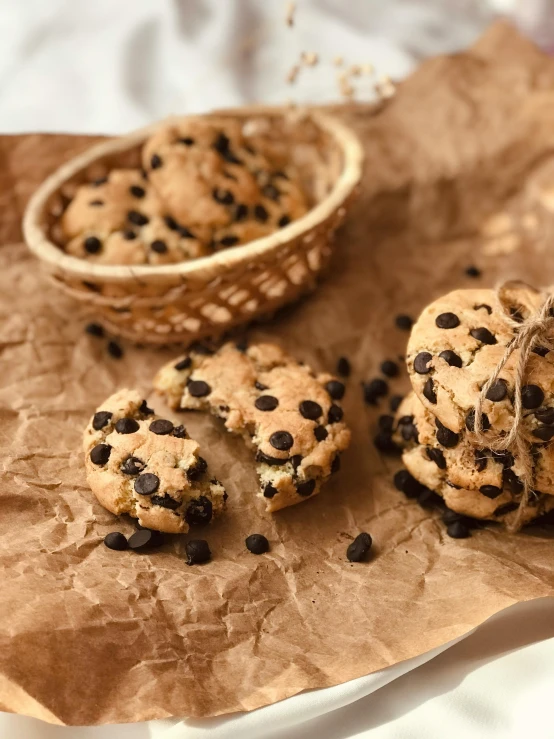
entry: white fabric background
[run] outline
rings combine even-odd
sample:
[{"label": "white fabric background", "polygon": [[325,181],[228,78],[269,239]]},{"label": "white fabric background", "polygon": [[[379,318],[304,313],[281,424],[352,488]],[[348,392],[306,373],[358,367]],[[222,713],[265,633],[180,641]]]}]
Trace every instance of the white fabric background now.
[{"label": "white fabric background", "polygon": [[[192,112],[256,101],[326,101],[338,98],[332,57],[340,53],[348,63],[374,63],[377,73],[399,78],[409,73],[421,57],[461,48],[471,42],[498,11],[514,10],[515,0],[496,0],[490,3],[467,0],[299,0],[295,30],[284,27],[284,0],[0,0],[0,132],[49,131],[112,133],[126,131],[168,114]],[[347,739],[361,736],[370,739],[517,739],[528,736],[538,739],[554,738],[554,723],[549,716],[554,673],[554,599],[509,608],[462,641],[379,673],[327,690],[310,692],[250,714],[208,721],[161,721],[145,724],[95,728],[60,728],[22,717],[0,714],[0,737],[7,739],[263,739]],[[318,67],[306,70],[292,89],[283,84],[286,73],[303,50],[318,51],[322,60]],[[526,29],[548,29],[534,17],[534,10],[552,6],[551,0],[519,0],[519,12]],[[359,82],[359,98],[368,99],[373,93],[368,78]]]}]

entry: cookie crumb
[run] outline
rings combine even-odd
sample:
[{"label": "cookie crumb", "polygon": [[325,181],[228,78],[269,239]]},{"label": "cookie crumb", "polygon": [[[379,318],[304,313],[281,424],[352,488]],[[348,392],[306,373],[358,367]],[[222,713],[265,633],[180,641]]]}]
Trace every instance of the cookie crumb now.
[{"label": "cookie crumb", "polygon": [[315,52],[301,52],[301,61],[304,65],[309,66],[315,66],[319,61],[319,55]]}]

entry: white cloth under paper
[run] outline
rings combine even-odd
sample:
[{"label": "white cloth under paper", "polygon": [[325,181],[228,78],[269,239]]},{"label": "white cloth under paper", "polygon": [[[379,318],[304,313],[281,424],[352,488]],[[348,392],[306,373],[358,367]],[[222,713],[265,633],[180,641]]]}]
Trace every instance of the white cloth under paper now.
[{"label": "white cloth under paper", "polygon": [[[376,77],[354,79],[360,100],[372,97],[373,83],[385,74],[398,79],[408,74],[422,57],[464,47],[478,35],[493,15],[484,2],[455,0],[299,0],[294,29],[284,26],[285,0],[0,0],[0,132],[57,131],[92,133],[120,133],[169,114],[194,112],[252,102],[337,101],[335,56],[342,55],[346,65],[373,63]],[[548,599],[507,609],[465,639],[379,673],[331,689],[309,692],[252,713],[203,721],[158,721],[141,724],[92,728],[56,727],[23,717],[0,713],[0,739],[271,739],[445,739],[521,739],[552,739],[554,732],[550,711],[554,664],[554,600]],[[319,53],[320,65],[302,70],[294,87],[286,86],[284,78],[303,50]],[[512,0],[496,0],[491,6],[507,11]]]}]

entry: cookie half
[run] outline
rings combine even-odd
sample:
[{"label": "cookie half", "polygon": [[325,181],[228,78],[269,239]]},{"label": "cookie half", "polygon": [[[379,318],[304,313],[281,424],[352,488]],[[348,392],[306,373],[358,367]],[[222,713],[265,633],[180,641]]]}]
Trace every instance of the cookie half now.
[{"label": "cookie half", "polygon": [[222,511],[227,495],[221,483],[210,476],[206,462],[199,454],[199,444],[188,436],[185,428],[155,415],[137,391],[124,389],[111,396],[98,409],[88,424],[84,434],[85,465],[88,484],[100,503],[114,514],[126,513],[137,519],[142,526],[170,533],[186,533],[190,526],[207,524]]},{"label": "cookie half", "polygon": [[153,384],[173,408],[205,410],[223,419],[228,430],[241,435],[256,451],[257,469],[261,484],[260,496],[264,498],[267,510],[271,512],[303,501],[319,492],[322,484],[339,466],[339,456],[350,443],[350,432],[343,420],[343,411],[339,402],[344,393],[344,385],[328,374],[316,374],[272,344],[254,344],[247,348],[228,343],[212,354],[196,350],[162,367]]}]

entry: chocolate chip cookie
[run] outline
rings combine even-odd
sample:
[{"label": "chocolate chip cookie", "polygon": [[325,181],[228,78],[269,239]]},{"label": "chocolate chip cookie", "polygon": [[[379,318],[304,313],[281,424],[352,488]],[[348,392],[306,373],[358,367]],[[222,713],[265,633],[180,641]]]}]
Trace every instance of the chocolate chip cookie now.
[{"label": "chocolate chip cookie", "polygon": [[117,514],[126,513],[137,519],[142,526],[170,533],[187,533],[189,526],[204,525],[222,511],[227,495],[221,483],[210,476],[206,461],[200,456],[198,443],[189,437],[185,428],[155,415],[137,391],[125,389],[114,394],[103,403],[93,416],[84,432],[84,446],[87,481],[100,503],[111,512]]},{"label": "chocolate chip cookie", "polygon": [[260,495],[265,501],[267,510],[271,512],[300,502],[318,493],[323,482],[339,468],[340,453],[349,446],[350,432],[343,420],[343,411],[339,402],[344,393],[344,385],[327,373],[316,374],[308,367],[299,363],[272,344],[254,344],[248,347],[227,343],[212,355],[198,349],[162,367],[153,384],[173,408],[206,410],[223,419],[228,430],[241,435],[256,451],[257,468],[261,483]]}]

